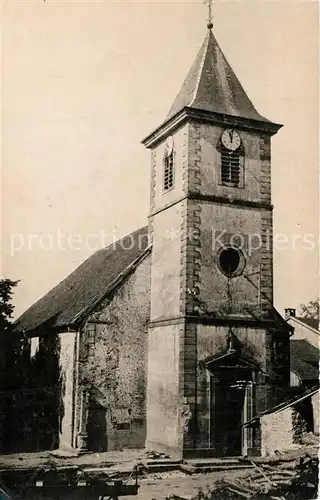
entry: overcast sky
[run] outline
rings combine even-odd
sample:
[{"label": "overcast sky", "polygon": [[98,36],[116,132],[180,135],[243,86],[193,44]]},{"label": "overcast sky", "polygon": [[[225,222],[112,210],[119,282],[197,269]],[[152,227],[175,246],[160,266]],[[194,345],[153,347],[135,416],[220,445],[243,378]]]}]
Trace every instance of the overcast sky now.
[{"label": "overcast sky", "polygon": [[[16,293],[16,315],[20,313],[67,275],[98,247],[145,224],[149,206],[149,153],[139,142],[163,120],[206,34],[206,8],[201,1],[130,1],[13,1],[3,0],[3,100],[2,104],[3,188],[3,276],[21,280]],[[296,307],[318,295],[318,251],[315,246],[318,236],[318,74],[318,19],[316,2],[256,1],[218,1],[214,3],[214,32],[224,53],[259,112],[274,121],[285,125],[273,139],[272,172],[275,234],[295,239],[295,245],[284,243],[285,250],[275,250],[275,304],[282,313],[284,307]],[[313,249],[301,240],[311,234],[314,241]],[[68,234],[76,235],[71,249],[65,238]]]}]

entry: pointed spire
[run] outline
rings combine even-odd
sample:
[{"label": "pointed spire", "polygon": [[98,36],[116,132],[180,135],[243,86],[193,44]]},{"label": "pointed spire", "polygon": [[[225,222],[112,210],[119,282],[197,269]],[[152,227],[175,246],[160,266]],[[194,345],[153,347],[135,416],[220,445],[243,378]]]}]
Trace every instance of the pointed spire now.
[{"label": "pointed spire", "polygon": [[251,102],[220,48],[216,39],[211,30],[212,26],[211,13],[211,2],[209,2],[209,18],[207,26],[209,30],[200,50],[166,118],[166,121],[171,118],[184,108],[188,107],[220,114],[261,121],[271,123],[258,113]]}]

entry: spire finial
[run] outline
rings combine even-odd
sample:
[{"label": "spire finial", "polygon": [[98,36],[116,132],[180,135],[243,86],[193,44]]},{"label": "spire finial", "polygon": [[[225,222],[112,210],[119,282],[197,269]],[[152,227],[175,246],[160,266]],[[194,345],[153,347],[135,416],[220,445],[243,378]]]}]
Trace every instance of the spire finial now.
[{"label": "spire finial", "polygon": [[213,0],[203,0],[203,3],[208,6],[208,12],[207,27],[210,31],[211,30],[213,26],[212,19],[212,6]]}]

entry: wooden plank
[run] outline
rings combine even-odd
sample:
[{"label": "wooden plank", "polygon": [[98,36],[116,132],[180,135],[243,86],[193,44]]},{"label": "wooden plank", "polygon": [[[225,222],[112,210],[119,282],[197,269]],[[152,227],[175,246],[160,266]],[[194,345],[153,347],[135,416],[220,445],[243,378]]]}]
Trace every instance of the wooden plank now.
[{"label": "wooden plank", "polygon": [[[251,459],[250,461],[255,468],[261,473],[269,484],[273,487],[277,487],[277,484],[271,481],[270,479],[261,468],[256,465]],[[282,496],[280,496],[279,499],[283,500],[287,500]]]}]

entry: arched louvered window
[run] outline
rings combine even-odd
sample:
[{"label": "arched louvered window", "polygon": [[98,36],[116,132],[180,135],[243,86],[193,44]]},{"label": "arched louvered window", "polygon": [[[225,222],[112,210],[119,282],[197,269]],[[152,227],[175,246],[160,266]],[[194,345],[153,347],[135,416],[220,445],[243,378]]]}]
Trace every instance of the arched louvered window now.
[{"label": "arched louvered window", "polygon": [[[220,154],[220,162],[218,174],[218,183],[225,186],[243,188],[244,186],[244,172],[245,154],[243,144],[240,136],[237,132],[227,129],[222,135],[217,147],[217,149]],[[230,135],[230,143],[227,142]],[[235,144],[232,140],[237,141]]]},{"label": "arched louvered window", "polygon": [[221,183],[224,184],[235,186],[235,187],[240,185],[241,168],[240,161],[240,155],[239,151],[233,151],[231,152],[226,149],[222,147],[221,150]]},{"label": "arched louvered window", "polygon": [[173,143],[166,146],[165,151],[163,162],[163,188],[164,192],[173,189],[174,185],[175,175],[175,153],[173,147]]}]

